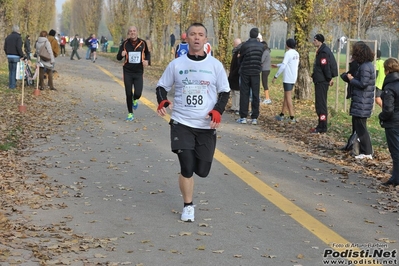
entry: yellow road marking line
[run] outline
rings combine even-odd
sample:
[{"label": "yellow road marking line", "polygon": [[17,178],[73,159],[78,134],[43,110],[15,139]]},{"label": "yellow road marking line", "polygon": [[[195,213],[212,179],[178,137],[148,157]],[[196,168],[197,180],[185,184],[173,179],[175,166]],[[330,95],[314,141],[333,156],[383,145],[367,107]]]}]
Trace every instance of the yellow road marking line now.
[{"label": "yellow road marking line", "polygon": [[[246,183],[261,195],[295,220],[322,241],[338,252],[344,251],[348,249],[344,244],[350,244],[350,242],[306,212],[291,201],[275,190],[238,164],[222,152],[216,149],[214,158],[232,172],[239,178]],[[112,78],[117,83],[124,87],[124,83],[107,70],[100,66],[96,65],[99,69]],[[144,97],[139,100],[153,110],[156,110],[156,105]],[[171,116],[167,115],[162,118],[169,122]],[[349,258],[353,261],[360,261],[362,258]],[[354,251],[360,251],[362,250],[356,247],[350,248]],[[373,265],[377,266],[382,264],[366,264],[369,265]],[[341,245],[332,246],[333,243]],[[343,258],[336,258],[337,261]],[[320,258],[322,260],[328,258]],[[355,264],[359,266],[363,264]],[[366,259],[372,259],[370,258],[363,258]]]}]

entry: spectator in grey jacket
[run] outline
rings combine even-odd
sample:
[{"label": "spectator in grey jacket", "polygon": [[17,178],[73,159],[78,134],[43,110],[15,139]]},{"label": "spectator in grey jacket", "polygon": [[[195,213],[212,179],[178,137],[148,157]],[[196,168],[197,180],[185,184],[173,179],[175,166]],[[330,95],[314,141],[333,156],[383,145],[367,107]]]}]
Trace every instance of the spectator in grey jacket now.
[{"label": "spectator in grey jacket", "polygon": [[270,54],[271,50],[268,46],[267,42],[263,41],[261,42],[264,46],[264,52],[263,52],[261,61],[262,65],[262,83],[264,91],[265,99],[262,103],[263,104],[271,104],[272,102],[269,95],[268,78],[271,68],[271,56]]},{"label": "spectator in grey jacket", "polygon": [[6,55],[8,60],[9,74],[9,88],[11,89],[15,89],[16,87],[16,81],[17,63],[24,57],[22,49],[22,39],[20,33],[19,26],[15,25],[14,25],[12,29],[12,33],[6,37],[4,44],[4,51]]},{"label": "spectator in grey jacket", "polygon": [[359,63],[359,68],[355,75],[348,73],[347,77],[352,88],[350,111],[350,115],[352,116],[352,126],[358,136],[359,146],[359,155],[354,157],[358,159],[372,159],[372,153],[373,153],[371,141],[367,128],[367,120],[371,115],[374,102],[375,80],[376,79],[375,70],[373,63],[374,58],[374,54],[370,48],[364,42],[360,41],[353,44],[352,54],[352,58]]}]

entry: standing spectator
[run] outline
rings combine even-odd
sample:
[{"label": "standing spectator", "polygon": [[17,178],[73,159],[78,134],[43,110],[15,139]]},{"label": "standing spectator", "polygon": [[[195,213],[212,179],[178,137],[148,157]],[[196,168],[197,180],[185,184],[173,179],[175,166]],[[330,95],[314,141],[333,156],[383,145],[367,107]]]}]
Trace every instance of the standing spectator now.
[{"label": "standing spectator", "polygon": [[262,43],[263,43],[263,38],[260,32],[259,33],[257,37],[257,40]]},{"label": "standing spectator", "polygon": [[213,55],[212,47],[210,43],[208,41],[204,46],[204,50],[207,54],[212,55]]},{"label": "standing spectator", "polygon": [[80,57],[77,50],[78,50],[79,46],[79,41],[78,34],[76,34],[74,38],[70,43],[70,45],[72,48],[72,53],[70,59],[73,60],[75,59],[73,58],[75,54],[76,54],[76,55],[79,61],[80,59]]},{"label": "standing spectator", "polygon": [[268,78],[271,68],[271,58],[270,51],[271,51],[266,42],[267,41],[261,41],[261,42],[264,46],[264,52],[263,52],[261,61],[262,67],[262,73],[261,75],[262,79],[262,83],[264,91],[265,99],[262,103],[263,104],[271,104],[272,102],[269,95]]},{"label": "standing spectator", "polygon": [[236,38],[233,43],[232,57],[230,66],[230,70],[228,78],[229,83],[231,91],[231,100],[232,104],[231,107],[231,111],[238,115],[239,113],[240,96],[239,75],[239,52],[242,44],[241,39],[237,38]]},{"label": "standing spectator", "polygon": [[22,38],[21,38],[19,26],[15,25],[14,25],[12,29],[12,33],[6,37],[4,44],[4,51],[6,55],[8,60],[9,76],[9,88],[11,89],[15,89],[16,87],[16,80],[17,64],[24,56],[22,49]]},{"label": "standing spectator", "polygon": [[[210,171],[216,146],[216,129],[220,124],[223,112],[228,101],[230,88],[224,68],[220,61],[204,52],[203,47],[207,40],[207,31],[204,25],[200,23],[194,23],[187,30],[189,46],[188,55],[177,58],[170,62],[157,84],[156,93],[158,105],[157,111],[160,116],[165,116],[167,112],[166,108],[172,109],[170,124],[171,150],[178,155],[180,170],[178,179],[180,191],[183,197],[184,205],[180,220],[187,222],[194,222],[194,205],[193,201],[194,185],[194,173],[201,177],[207,177]],[[174,87],[174,104],[167,99],[167,95]],[[186,80],[202,81],[202,84],[187,83]],[[191,71],[181,71],[182,67]],[[207,69],[213,71],[203,71]]]},{"label": "standing spectator", "polygon": [[151,65],[151,61],[152,45],[152,41],[151,41],[149,36],[147,34],[146,38],[146,42],[148,49],[149,53],[148,62],[149,67]]},{"label": "standing spectator", "polygon": [[61,36],[60,41],[60,46],[61,56],[65,57],[65,50],[66,40],[65,36]]},{"label": "standing spectator", "polygon": [[108,43],[108,39],[104,36],[101,36],[101,41],[100,39],[101,47],[102,47],[101,50],[103,52],[107,52]]},{"label": "standing spectator", "polygon": [[90,60],[91,58],[91,45],[90,43],[93,36],[93,34],[90,34],[89,39],[88,37],[85,41],[85,45],[87,46],[86,56],[86,60]]},{"label": "standing spectator", "polygon": [[26,54],[26,59],[29,61],[31,61],[31,48],[30,39],[30,35],[27,35],[25,38],[24,46],[25,56]]},{"label": "standing spectator", "polygon": [[386,77],[382,89],[382,111],[379,115],[380,125],[384,128],[388,146],[393,163],[392,175],[388,181],[381,184],[387,186],[393,185],[394,187],[399,185],[399,96],[399,61],[395,58],[389,58],[384,62],[384,66]]},{"label": "standing spectator", "polygon": [[53,81],[53,69],[55,60],[54,53],[53,53],[51,45],[47,37],[47,31],[41,31],[38,39],[36,42],[36,51],[40,51],[40,49],[44,44],[49,54],[50,52],[50,60],[46,61],[39,57],[40,62],[39,77],[39,89],[42,90],[44,89],[44,74],[47,73],[48,79],[48,84],[50,88],[50,90],[57,90],[54,88]]},{"label": "standing spectator", "polygon": [[235,122],[242,124],[246,124],[247,120],[249,104],[250,94],[252,91],[251,114],[252,124],[256,126],[259,113],[259,103],[260,81],[261,63],[262,55],[264,50],[263,45],[257,39],[259,32],[258,28],[252,28],[250,31],[250,38],[241,46],[239,59],[240,63],[240,67],[239,71],[240,77],[240,107],[239,112],[240,118]]},{"label": "standing spectator", "polygon": [[295,123],[296,121],[294,117],[294,108],[292,102],[292,91],[295,84],[297,80],[298,73],[299,59],[299,53],[295,49],[296,43],[294,39],[291,38],[286,41],[286,48],[287,50],[284,56],[283,62],[280,64],[273,64],[272,67],[279,67],[279,69],[275,75],[272,82],[274,85],[274,82],[283,71],[283,81],[284,97],[282,109],[281,114],[275,118],[280,121],[284,120],[284,112],[288,111],[290,116],[288,122]]},{"label": "standing spectator", "polygon": [[[138,37],[138,32],[137,27],[131,26],[128,30],[128,38],[121,45],[119,49],[118,53],[116,57],[120,62],[124,57],[123,71],[123,75],[125,90],[127,107],[128,111],[127,121],[133,121],[134,117],[133,110],[136,110],[138,107],[138,101],[142,94],[143,86],[143,79],[144,67],[148,66],[148,59],[150,55],[146,42]],[[132,89],[134,86],[134,95]]]},{"label": "standing spectator", "polygon": [[318,123],[317,127],[310,130],[311,133],[326,133],[327,131],[328,112],[327,101],[328,88],[333,85],[333,78],[338,76],[338,72],[337,65],[335,58],[331,51],[324,43],[324,36],[321,34],[316,34],[314,37],[313,44],[317,49],[314,63],[313,70],[312,78],[315,85],[315,106],[316,112],[318,116]]},{"label": "standing spectator", "polygon": [[381,98],[382,90],[381,91],[384,82],[385,76],[384,64],[384,60],[382,59],[381,58],[381,51],[377,49],[376,71],[376,84],[375,99],[375,103],[382,107],[382,102]]},{"label": "standing spectator", "polygon": [[84,39],[83,37],[79,39],[79,49],[83,49]]},{"label": "standing spectator", "polygon": [[367,128],[367,118],[371,117],[374,102],[375,80],[375,69],[373,64],[374,54],[370,48],[363,42],[359,41],[354,44],[352,50],[352,58],[359,63],[359,68],[355,75],[348,73],[347,76],[352,88],[352,92],[350,110],[350,114],[352,117],[352,126],[357,135],[359,144],[359,155],[354,156],[357,159],[372,159],[372,153],[373,153],[371,141]]},{"label": "standing spectator", "polygon": [[97,39],[95,34],[93,34],[91,39],[89,40],[90,48],[91,53],[93,57],[93,61],[91,62],[95,63],[97,56],[96,58],[96,53],[98,46],[98,39]]},{"label": "standing spectator", "polygon": [[[358,70],[359,66],[359,63],[351,58],[349,64],[349,68],[348,72],[342,73],[340,76],[343,81],[347,83],[347,94],[346,99],[351,99],[353,90],[347,75],[349,73],[353,76],[355,75]],[[353,146],[354,142],[357,138],[357,133],[356,135],[355,129],[352,124],[352,132],[349,138],[348,139],[347,144],[341,149],[347,151],[353,150],[352,151],[356,154],[354,155],[358,155],[358,149]]]},{"label": "standing spectator", "polygon": [[170,36],[170,44],[172,48],[174,47],[176,39],[174,33],[172,32]]},{"label": "standing spectator", "polygon": [[189,50],[189,46],[187,42],[186,41],[187,35],[185,32],[181,34],[181,43],[177,45],[175,52],[175,58],[182,56],[187,54]]},{"label": "standing spectator", "polygon": [[54,58],[58,57],[58,56],[60,53],[60,47],[58,43],[58,41],[55,37],[56,31],[52,29],[51,29],[48,34],[48,37],[47,37],[51,45],[52,50],[53,52]]}]

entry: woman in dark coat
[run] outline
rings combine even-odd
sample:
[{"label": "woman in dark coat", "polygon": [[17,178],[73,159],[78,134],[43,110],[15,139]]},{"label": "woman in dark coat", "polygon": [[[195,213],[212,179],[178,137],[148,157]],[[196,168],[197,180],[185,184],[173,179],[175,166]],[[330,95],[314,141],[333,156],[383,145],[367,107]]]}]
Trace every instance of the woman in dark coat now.
[{"label": "woman in dark coat", "polygon": [[381,185],[387,186],[391,185],[395,186],[399,185],[399,61],[394,58],[389,58],[384,63],[384,67],[386,76],[382,88],[382,93],[381,97],[382,101],[382,111],[379,115],[380,125],[384,128],[388,146],[393,163],[392,175],[390,179]]},{"label": "woman in dark coat", "polygon": [[375,69],[372,62],[374,59],[374,54],[370,48],[364,42],[360,41],[353,44],[352,54],[352,58],[359,63],[359,68],[355,75],[347,74],[348,79],[352,90],[351,95],[350,115],[352,116],[352,126],[358,137],[357,141],[359,142],[359,155],[354,156],[357,159],[372,159],[372,153],[373,153],[371,141],[367,128],[367,118],[371,117],[374,102],[375,80]]}]

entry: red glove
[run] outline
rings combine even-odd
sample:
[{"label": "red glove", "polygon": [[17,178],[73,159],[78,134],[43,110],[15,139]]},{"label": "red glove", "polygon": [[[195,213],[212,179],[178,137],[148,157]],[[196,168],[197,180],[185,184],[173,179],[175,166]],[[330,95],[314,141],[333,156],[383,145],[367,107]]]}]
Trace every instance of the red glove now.
[{"label": "red glove", "polygon": [[165,108],[169,106],[169,104],[170,104],[172,103],[168,100],[162,100],[159,104],[158,108],[156,109],[158,110],[162,109],[164,106]]},{"label": "red glove", "polygon": [[216,110],[211,110],[208,114],[211,118],[212,122],[219,123],[221,122],[221,114]]}]

